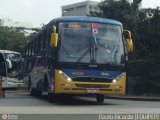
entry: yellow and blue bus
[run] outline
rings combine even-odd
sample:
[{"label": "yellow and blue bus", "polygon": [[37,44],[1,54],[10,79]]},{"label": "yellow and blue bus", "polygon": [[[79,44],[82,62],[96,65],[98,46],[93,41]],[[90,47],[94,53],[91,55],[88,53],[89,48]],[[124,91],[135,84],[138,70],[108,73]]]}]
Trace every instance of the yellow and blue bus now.
[{"label": "yellow and blue bus", "polygon": [[[125,64],[128,58],[127,53],[133,51],[133,46],[130,32],[126,30],[123,32],[123,26],[119,21],[108,19],[92,17],[61,17],[53,20],[44,27],[28,44],[26,48],[25,57],[25,72],[27,75],[26,83],[29,89],[31,95],[42,94],[43,92],[48,93],[49,99],[51,102],[55,97],[52,96],[65,95],[63,94],[72,95],[87,95],[91,94],[95,95],[98,103],[102,103],[104,100],[104,95],[125,95],[126,83],[126,73]],[[128,35],[125,39],[124,33]]]}]

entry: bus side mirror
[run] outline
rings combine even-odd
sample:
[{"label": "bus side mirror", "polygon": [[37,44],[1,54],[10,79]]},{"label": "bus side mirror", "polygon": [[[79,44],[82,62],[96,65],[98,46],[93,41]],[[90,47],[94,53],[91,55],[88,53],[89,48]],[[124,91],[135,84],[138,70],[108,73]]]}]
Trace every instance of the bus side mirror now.
[{"label": "bus side mirror", "polygon": [[8,59],[6,59],[7,65],[7,67],[11,69],[12,67],[12,62]]},{"label": "bus side mirror", "polygon": [[126,41],[126,45],[128,53],[129,52],[133,52],[133,42],[131,36],[131,32],[128,30],[124,30],[124,34]]},{"label": "bus side mirror", "polygon": [[57,27],[53,26],[53,33],[51,35],[51,39],[50,46],[53,47],[57,47],[58,39],[58,33],[56,33],[56,28]]}]

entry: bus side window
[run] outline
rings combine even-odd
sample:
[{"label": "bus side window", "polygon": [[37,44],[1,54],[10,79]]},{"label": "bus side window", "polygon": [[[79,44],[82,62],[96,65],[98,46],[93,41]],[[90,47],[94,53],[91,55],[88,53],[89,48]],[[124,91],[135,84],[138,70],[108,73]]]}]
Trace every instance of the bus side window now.
[{"label": "bus side window", "polygon": [[46,31],[45,29],[43,35],[42,33],[43,45],[43,50],[47,49],[46,48]]},{"label": "bus side window", "polygon": [[38,40],[34,40],[34,54],[36,57],[36,51],[37,49],[36,50],[37,45],[36,41]]},{"label": "bus side window", "polygon": [[40,40],[38,35],[37,44],[37,55],[39,55],[40,49]]},{"label": "bus side window", "polygon": [[49,30],[47,30],[46,37],[47,35],[46,40],[46,48],[48,51],[49,45],[50,39],[49,41],[50,37],[49,39]]},{"label": "bus side window", "polygon": [[29,48],[29,57],[31,57],[31,44],[30,42],[28,48],[29,46],[28,50]]},{"label": "bus side window", "polygon": [[43,50],[43,35],[41,33],[38,37],[39,45],[39,52],[42,52]]},{"label": "bus side window", "polygon": [[38,39],[36,37],[35,44],[36,44],[35,47],[35,56],[39,55],[38,54],[38,50],[39,52],[38,47],[39,49],[38,44]]},{"label": "bus side window", "polygon": [[33,40],[30,45],[30,52],[31,50],[30,58],[33,54]]},{"label": "bus side window", "polygon": [[27,51],[28,53],[27,48],[29,47],[26,47],[25,50],[25,59],[27,59]]},{"label": "bus side window", "polygon": [[27,58],[29,58],[29,46],[28,44],[27,51]]},{"label": "bus side window", "polygon": [[33,40],[32,45],[32,56],[35,56],[34,50],[34,46],[35,42]]}]

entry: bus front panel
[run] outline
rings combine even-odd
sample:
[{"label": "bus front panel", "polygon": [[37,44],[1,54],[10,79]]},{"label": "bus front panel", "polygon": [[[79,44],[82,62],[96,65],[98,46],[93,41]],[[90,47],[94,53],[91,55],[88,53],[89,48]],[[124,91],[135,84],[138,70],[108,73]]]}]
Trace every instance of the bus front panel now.
[{"label": "bus front panel", "polygon": [[63,70],[56,70],[55,73],[55,93],[58,94],[99,94],[118,95],[125,95],[126,76],[126,74],[125,72],[117,71],[112,71],[88,70],[67,69],[61,69]]}]

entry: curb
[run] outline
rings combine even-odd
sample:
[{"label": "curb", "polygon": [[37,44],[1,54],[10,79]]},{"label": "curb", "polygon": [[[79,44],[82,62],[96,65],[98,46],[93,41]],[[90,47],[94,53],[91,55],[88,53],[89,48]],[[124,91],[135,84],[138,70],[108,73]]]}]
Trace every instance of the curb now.
[{"label": "curb", "polygon": [[105,97],[111,99],[115,99],[128,100],[141,101],[160,101],[160,97],[154,97],[140,96],[107,96]]}]

